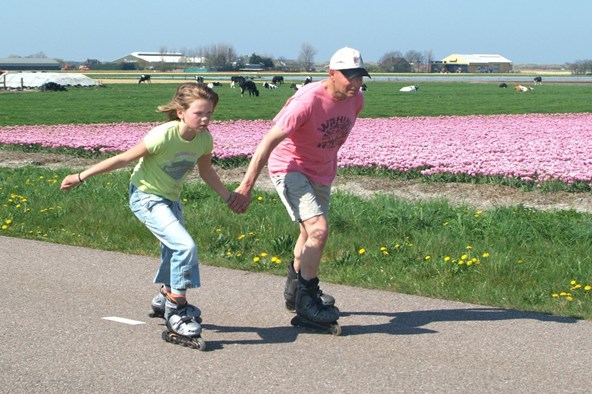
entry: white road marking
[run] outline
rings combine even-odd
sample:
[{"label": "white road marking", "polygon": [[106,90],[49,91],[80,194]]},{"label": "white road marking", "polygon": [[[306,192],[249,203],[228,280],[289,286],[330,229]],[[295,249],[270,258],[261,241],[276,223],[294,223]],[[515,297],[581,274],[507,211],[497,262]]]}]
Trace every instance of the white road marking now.
[{"label": "white road marking", "polygon": [[108,320],[117,322],[130,325],[138,325],[145,324],[145,322],[128,319],[119,317],[103,317],[104,320]]}]

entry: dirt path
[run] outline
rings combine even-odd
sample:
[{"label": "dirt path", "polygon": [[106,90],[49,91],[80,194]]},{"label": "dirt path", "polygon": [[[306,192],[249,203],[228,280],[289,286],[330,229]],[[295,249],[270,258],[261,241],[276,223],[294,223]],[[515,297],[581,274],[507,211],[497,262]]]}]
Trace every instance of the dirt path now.
[{"label": "dirt path", "polygon": [[[387,193],[397,197],[415,201],[434,199],[447,199],[451,204],[458,205],[466,204],[484,210],[502,206],[522,205],[526,207],[542,210],[563,210],[572,209],[582,212],[592,213],[592,195],[588,193],[549,192],[534,191],[526,192],[510,187],[494,185],[480,185],[460,183],[424,183],[416,180],[408,181],[395,180],[362,176],[339,176],[334,185],[334,190],[351,193],[363,197],[368,198],[377,193]],[[0,167],[16,167],[30,165],[56,169],[65,167],[78,168],[85,168],[97,162],[97,159],[82,159],[67,155],[44,153],[31,153],[0,150]],[[245,168],[237,168],[228,170],[218,169],[219,174],[224,182],[239,182],[244,174]],[[266,174],[262,174],[257,184],[258,189],[272,190],[271,184]]]}]

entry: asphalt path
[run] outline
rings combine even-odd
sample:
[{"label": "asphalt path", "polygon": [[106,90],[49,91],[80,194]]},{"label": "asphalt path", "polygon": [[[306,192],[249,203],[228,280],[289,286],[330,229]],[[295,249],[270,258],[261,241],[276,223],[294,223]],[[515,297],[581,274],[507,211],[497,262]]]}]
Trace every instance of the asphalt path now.
[{"label": "asphalt path", "polygon": [[342,336],[310,333],[290,326],[291,314],[283,308],[283,277],[238,271],[201,265],[203,288],[190,291],[189,300],[202,307],[207,351],[198,351],[162,341],[163,319],[149,319],[150,301],[159,289],[151,280],[159,262],[154,258],[0,236],[0,277],[4,288],[0,311],[0,393],[284,393],[295,392],[318,393],[588,393],[591,385],[592,322],[565,318],[323,283],[323,289],[336,297],[341,311]]}]

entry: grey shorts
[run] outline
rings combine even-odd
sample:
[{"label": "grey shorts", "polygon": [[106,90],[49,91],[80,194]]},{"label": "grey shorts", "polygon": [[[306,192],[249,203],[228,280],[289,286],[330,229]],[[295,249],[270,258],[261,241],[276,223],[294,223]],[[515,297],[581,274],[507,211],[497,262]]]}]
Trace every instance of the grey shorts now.
[{"label": "grey shorts", "polygon": [[314,217],[321,215],[328,216],[331,189],[331,185],[324,185],[310,181],[306,176],[299,172],[290,172],[284,175],[271,177],[279,196],[293,221],[302,222]]}]

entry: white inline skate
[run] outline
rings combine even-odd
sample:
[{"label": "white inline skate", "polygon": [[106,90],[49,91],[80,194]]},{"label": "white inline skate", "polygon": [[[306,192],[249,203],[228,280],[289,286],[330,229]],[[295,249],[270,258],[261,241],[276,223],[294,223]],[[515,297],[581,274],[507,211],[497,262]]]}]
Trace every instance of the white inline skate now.
[{"label": "white inline skate", "polygon": [[199,322],[193,317],[187,314],[188,304],[185,298],[175,298],[167,295],[165,305],[165,313],[164,317],[166,322],[167,330],[163,331],[162,336],[163,340],[172,343],[194,348],[202,351],[206,349],[206,342],[201,336],[202,328]]}]

